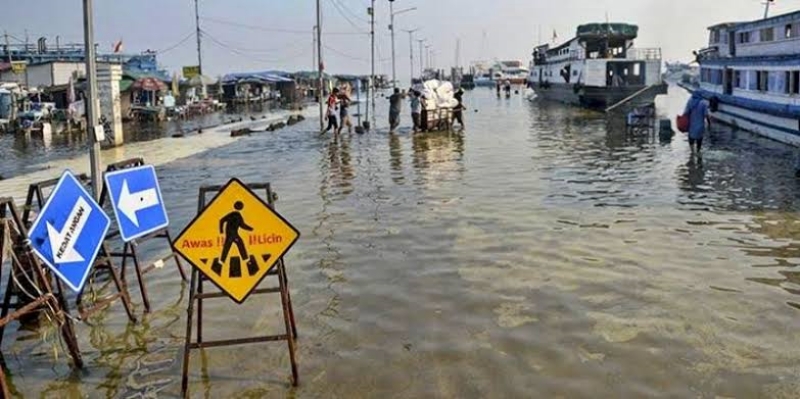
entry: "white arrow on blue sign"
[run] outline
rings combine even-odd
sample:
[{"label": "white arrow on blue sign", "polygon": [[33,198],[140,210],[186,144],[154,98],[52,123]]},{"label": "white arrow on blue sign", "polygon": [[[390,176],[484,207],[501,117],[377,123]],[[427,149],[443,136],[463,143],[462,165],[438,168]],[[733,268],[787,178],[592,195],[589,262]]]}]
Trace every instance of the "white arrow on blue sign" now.
[{"label": "white arrow on blue sign", "polygon": [[109,172],[105,176],[106,185],[123,241],[128,242],[168,226],[169,222],[154,166],[149,165]]},{"label": "white arrow on blue sign", "polygon": [[34,253],[71,289],[76,292],[81,292],[109,228],[110,219],[84,187],[71,172],[65,171],[32,226],[28,234]]}]

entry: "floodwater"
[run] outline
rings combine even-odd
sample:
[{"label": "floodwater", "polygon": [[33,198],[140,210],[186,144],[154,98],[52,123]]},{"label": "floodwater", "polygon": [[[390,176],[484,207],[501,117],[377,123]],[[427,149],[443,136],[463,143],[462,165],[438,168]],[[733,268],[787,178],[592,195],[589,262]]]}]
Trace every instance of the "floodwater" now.
[{"label": "floodwater", "polygon": [[[197,188],[203,184],[221,184],[234,175],[247,182],[270,181],[279,195],[277,209],[303,233],[286,260],[299,332],[300,387],[290,387],[286,343],[272,343],[192,352],[190,395],[199,398],[599,398],[605,397],[792,398],[800,397],[800,348],[797,331],[800,327],[800,217],[800,182],[794,176],[794,149],[719,127],[706,140],[702,161],[691,157],[683,134],[665,143],[652,134],[627,134],[616,120],[574,108],[529,102],[522,98],[496,99],[490,91],[476,90],[466,95],[468,128],[464,133],[390,134],[384,129],[369,134],[319,138],[314,119],[278,132],[256,135],[157,167],[175,234],[196,212]],[[15,392],[21,397],[78,397],[107,398],[176,397],[180,390],[180,358],[185,327],[187,291],[172,263],[147,276],[154,312],[129,325],[118,303],[77,329],[87,368],[72,372],[62,352],[54,359],[52,335],[9,331],[2,347]],[[278,297],[253,296],[241,307],[224,298],[206,302],[205,339],[244,337],[266,331],[283,332]],[[658,104],[665,117],[675,117],[687,96],[675,90]],[[166,250],[154,242],[146,247],[148,257]],[[138,290],[131,289],[135,304],[141,303]]]}]

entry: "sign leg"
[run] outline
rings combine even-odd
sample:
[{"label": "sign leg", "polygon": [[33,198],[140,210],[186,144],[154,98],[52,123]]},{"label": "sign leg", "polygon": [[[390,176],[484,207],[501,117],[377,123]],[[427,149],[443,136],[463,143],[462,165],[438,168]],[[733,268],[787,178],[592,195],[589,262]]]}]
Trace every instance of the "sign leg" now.
[{"label": "sign leg", "polygon": [[295,342],[290,319],[288,307],[288,287],[284,283],[285,274],[283,268],[279,267],[279,280],[282,306],[285,325],[286,335],[291,365],[292,377],[292,384],[296,387],[299,383],[298,370],[295,357]]},{"label": "sign leg", "polygon": [[288,281],[288,276],[285,267],[283,259],[281,258],[278,265],[282,270],[283,280],[283,284],[286,290],[290,322],[291,322],[292,332],[294,339],[297,339],[298,335],[297,330],[291,297],[290,292]]},{"label": "sign leg", "polygon": [[197,336],[197,343],[199,344],[203,342],[202,333],[202,323],[203,301],[202,295],[203,293],[203,281],[204,277],[202,275],[198,275],[196,292],[201,296],[197,300],[197,328],[196,332]]},{"label": "sign leg", "polygon": [[[177,266],[180,274],[183,281],[187,281],[189,280],[183,268],[182,264],[180,260],[180,256],[176,253],[175,253],[173,249],[173,256]],[[170,234],[168,230],[165,230],[165,236],[170,246],[171,249],[172,247],[172,239]]]},{"label": "sign leg", "polygon": [[52,301],[55,309],[60,313],[60,320],[59,321],[61,324],[60,328],[62,337],[73,360],[73,362],[76,368],[83,368],[83,361],[81,356],[73,323],[64,310],[60,308],[58,299],[54,298]]},{"label": "sign leg", "polygon": [[137,246],[137,242],[132,242],[128,244],[131,251],[138,282],[143,303],[145,309],[145,313],[150,313],[151,309],[149,298],[144,281],[143,274],[140,267],[137,251],[136,250]]},{"label": "sign leg", "polygon": [[121,300],[131,322],[136,323],[137,320],[135,315],[133,313],[132,306],[130,302],[129,294],[126,288],[122,283],[119,276],[118,271],[112,267],[110,267],[110,272],[117,288],[121,295]]},{"label": "sign leg", "polygon": [[195,286],[198,273],[194,268],[191,273],[191,277],[189,291],[189,303],[187,313],[187,319],[182,368],[181,397],[188,398],[188,376],[191,345],[191,337],[194,311],[195,291]]}]

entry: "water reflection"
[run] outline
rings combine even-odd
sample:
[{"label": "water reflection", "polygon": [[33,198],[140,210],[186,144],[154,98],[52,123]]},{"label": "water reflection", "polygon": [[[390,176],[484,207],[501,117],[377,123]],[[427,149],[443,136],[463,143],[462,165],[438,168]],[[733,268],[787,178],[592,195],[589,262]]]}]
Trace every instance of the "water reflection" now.
[{"label": "water reflection", "polygon": [[439,180],[457,179],[465,171],[463,162],[465,147],[464,131],[451,131],[416,133],[411,136],[413,156],[412,165],[416,173],[415,185],[423,185],[427,182],[432,183]]},{"label": "water reflection", "polygon": [[334,197],[345,197],[353,192],[353,181],[357,175],[352,164],[350,149],[350,142],[353,136],[347,135],[334,135],[329,141],[327,145],[327,152],[329,163],[327,167],[329,174],[330,187],[334,189]]},{"label": "water reflection", "polygon": [[390,166],[392,173],[392,178],[393,182],[399,185],[403,185],[405,181],[402,156],[402,148],[399,135],[393,132],[389,132],[389,146]]}]

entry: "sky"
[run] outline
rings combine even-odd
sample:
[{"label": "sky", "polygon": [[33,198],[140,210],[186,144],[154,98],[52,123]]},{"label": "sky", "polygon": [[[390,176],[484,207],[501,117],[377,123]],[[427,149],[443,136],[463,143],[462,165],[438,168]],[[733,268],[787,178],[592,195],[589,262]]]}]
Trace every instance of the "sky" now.
[{"label": "sky", "polygon": [[[419,29],[414,35],[414,69],[419,70],[419,39],[425,39],[434,54],[431,60],[439,68],[449,68],[458,62],[466,67],[474,60],[522,60],[527,66],[532,48],[539,43],[552,41],[554,32],[562,42],[572,37],[578,24],[604,21],[633,23],[640,26],[636,47],[661,47],[665,61],[690,61],[692,51],[703,47],[707,41],[707,27],[722,22],[759,19],[765,8],[760,0],[482,0],[395,0],[394,12],[416,7],[416,10],[395,14],[397,79],[407,80],[410,72],[409,34],[401,30]],[[316,0],[199,0],[204,75],[217,76],[230,72],[258,71],[267,69],[306,70],[314,68],[312,28],[316,23]],[[159,50],[159,64],[171,71],[179,71],[183,65],[197,65],[194,0],[94,0],[95,40],[101,51],[110,51],[115,40],[123,40],[125,53],[138,53],[145,50]],[[367,9],[370,0],[322,0],[323,59],[327,73],[368,74],[370,69],[370,45]],[[53,46],[57,35],[61,43],[83,43],[82,0],[0,0],[0,28],[8,33],[12,43],[23,42],[27,36],[32,44],[43,35]],[[376,0],[376,73],[391,75],[391,37],[389,31],[389,1]],[[771,15],[800,10],[800,0],[775,0]]]}]

